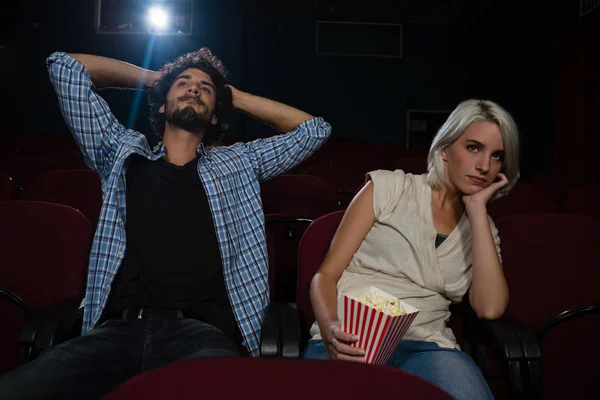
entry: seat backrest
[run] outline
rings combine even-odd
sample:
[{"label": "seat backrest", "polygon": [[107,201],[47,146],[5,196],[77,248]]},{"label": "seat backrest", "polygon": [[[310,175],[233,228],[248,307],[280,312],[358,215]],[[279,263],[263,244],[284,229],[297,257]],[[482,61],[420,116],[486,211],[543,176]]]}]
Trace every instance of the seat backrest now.
[{"label": "seat backrest", "polygon": [[[83,296],[84,292],[90,247],[92,238],[92,229],[87,219],[79,211],[67,206],[41,202],[8,201],[0,203],[0,285],[12,292],[22,299],[29,310],[45,308],[72,296]],[[4,299],[0,299],[0,314],[2,318],[0,333],[0,374],[16,367],[19,361],[18,333],[24,324],[23,316],[14,304]]]},{"label": "seat backrest", "polygon": [[56,134],[48,132],[14,132],[3,135],[0,135],[0,143],[8,143],[17,147],[23,151],[27,151],[27,149],[37,147],[56,147],[77,149],[76,141],[70,133],[64,134]]},{"label": "seat backrest", "polygon": [[329,249],[330,244],[344,214],[343,210],[328,214],[314,221],[306,230],[300,241],[298,252],[298,267],[297,290],[296,302],[298,310],[304,322],[304,328],[309,328],[315,320],[309,294],[310,285],[313,277],[320,266]]},{"label": "seat backrest", "polygon": [[496,223],[499,232],[504,271],[510,290],[511,300],[506,313],[507,317],[515,320],[534,330],[553,317],[566,310],[599,301],[598,292],[600,285],[600,271],[597,251],[597,247],[600,242],[600,231],[598,221],[591,217],[565,214],[540,214],[538,215],[516,215],[501,220]]},{"label": "seat backrest", "polygon": [[0,201],[3,201],[10,200],[13,194],[14,188],[14,184],[12,178],[7,175],[6,174],[0,173]]},{"label": "seat backrest", "polygon": [[369,152],[377,155],[385,164],[385,169],[391,168],[391,162],[397,158],[404,154],[404,146],[398,143],[390,142],[386,143],[375,143],[371,145],[368,149]]},{"label": "seat backrest", "polygon": [[346,153],[338,154],[335,158],[331,160],[332,163],[337,164],[347,165],[361,171],[363,175],[369,172],[380,169],[389,169],[390,160],[385,158],[378,154],[368,149],[364,149],[363,152],[357,154],[351,153]]},{"label": "seat backrest", "polygon": [[22,150],[22,154],[32,156],[45,157],[50,159],[55,162],[58,168],[63,169],[86,169],[87,167],[83,158],[77,149],[75,149],[68,147],[47,147],[32,147]]},{"label": "seat backrest", "polygon": [[338,164],[334,162],[316,165],[306,169],[304,173],[308,175],[318,176],[331,184],[336,189],[337,209],[344,209],[348,206],[352,199],[356,188],[365,181],[365,176],[366,172],[361,166]]},{"label": "seat backrest", "polygon": [[549,196],[555,201],[560,204],[564,202],[570,190],[571,190],[577,185],[570,176],[564,173],[550,172],[545,173],[538,173],[533,177],[532,184],[534,185]]},{"label": "seat backrest", "polygon": [[0,158],[0,172],[4,173],[12,178],[15,184],[22,187],[26,187],[36,176],[44,172],[58,169],[57,165],[51,160],[45,157],[29,156],[18,156],[14,157],[6,157]]},{"label": "seat backrest", "polygon": [[517,183],[508,195],[499,199],[490,202],[487,208],[490,216],[495,222],[508,216],[526,214],[549,214],[559,212],[559,204],[548,195],[533,184]]},{"label": "seat backrest", "polygon": [[314,221],[310,219],[300,218],[289,218],[279,214],[266,214],[265,218],[267,241],[269,253],[269,273],[271,289],[271,297],[272,301],[285,303],[292,303],[296,301],[297,274],[298,250],[300,241],[306,229]]},{"label": "seat backrest", "polygon": [[71,207],[63,205],[40,202],[18,201],[0,202],[0,266],[0,285],[11,290],[23,299],[30,309],[36,309],[46,307],[73,296],[84,294],[89,255],[93,232],[89,222],[82,213]]},{"label": "seat backrest", "polygon": [[500,220],[497,224],[500,236],[504,270],[510,290],[511,300],[505,316],[518,322],[537,332],[542,354],[541,364],[543,391],[546,399],[580,398],[596,389],[595,374],[600,351],[596,345],[596,332],[600,331],[600,314],[587,314],[553,325],[547,324],[562,312],[599,302],[600,272],[597,249],[600,238],[600,225],[597,219],[585,216],[566,214],[556,215],[519,215]]},{"label": "seat backrest", "polygon": [[60,170],[44,172],[32,180],[20,197],[22,200],[40,201],[49,202],[67,205],[77,209],[83,213],[95,228],[102,205],[102,193],[101,184],[98,174],[91,170],[85,169],[83,170]]},{"label": "seat backrest", "polygon": [[289,217],[314,219],[337,209],[337,203],[335,190],[332,185],[319,177],[303,175],[296,175],[286,174],[277,177],[261,184],[261,196],[263,204],[263,209],[265,214],[281,214]]},{"label": "seat backrest", "polygon": [[427,161],[426,157],[411,157],[403,156],[395,159],[391,164],[391,169],[394,170],[399,169],[406,173],[409,173],[415,175],[419,175],[423,174],[427,172]]},{"label": "seat backrest", "polygon": [[597,392],[597,382],[598,360],[600,356],[600,349],[597,345],[597,333],[600,328],[600,313],[594,313],[578,317],[556,326],[547,332],[540,340],[542,383],[544,399],[549,400],[555,400],[571,398],[576,399],[588,398],[590,393]]},{"label": "seat backrest", "polygon": [[571,190],[567,196],[565,204],[566,212],[570,214],[577,214],[586,215],[591,217],[600,218],[600,185],[587,185]]},{"label": "seat backrest", "polygon": [[330,183],[336,190],[344,190],[353,191],[365,180],[365,172],[358,168],[348,165],[333,163],[326,163],[322,164],[316,165],[305,170],[305,174],[319,177]]},{"label": "seat backrest", "polygon": [[[277,399],[300,400],[315,398],[366,399],[384,399],[401,397],[416,400],[451,400],[451,396],[435,385],[399,369],[356,363],[321,360],[267,359],[239,358],[213,358],[182,361],[138,375],[122,384],[102,399],[109,400],[134,399],[141,398],[150,400],[169,398],[173,397],[173,388],[177,388],[175,397],[184,400],[198,398],[198,377],[202,379],[202,397],[230,399],[236,398],[273,400]],[[316,387],[315,382],[322,381],[325,376],[327,382]]]}]

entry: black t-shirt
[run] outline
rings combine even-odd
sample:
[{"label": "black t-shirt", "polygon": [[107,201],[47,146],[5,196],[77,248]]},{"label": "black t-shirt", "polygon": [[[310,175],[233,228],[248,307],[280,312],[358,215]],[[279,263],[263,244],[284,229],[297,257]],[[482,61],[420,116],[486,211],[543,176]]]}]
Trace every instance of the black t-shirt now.
[{"label": "black t-shirt", "polygon": [[183,166],[176,166],[163,159],[152,161],[134,154],[130,159],[127,173],[126,228],[127,245],[123,261],[113,283],[106,310],[106,315],[131,307],[158,307],[183,310],[187,316],[201,320],[218,328],[237,342],[241,342],[241,335],[237,326],[225,287],[221,257],[213,221],[207,197],[197,171],[198,157]]}]

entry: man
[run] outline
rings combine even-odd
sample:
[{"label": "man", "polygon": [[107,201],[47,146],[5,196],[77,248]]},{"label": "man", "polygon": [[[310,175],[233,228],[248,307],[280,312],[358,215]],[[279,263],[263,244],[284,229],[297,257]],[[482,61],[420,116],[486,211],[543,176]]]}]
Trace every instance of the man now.
[{"label": "man", "polygon": [[[79,145],[88,166],[98,172],[103,186],[103,204],[90,256],[82,336],[56,346],[36,359],[0,379],[0,398],[98,398],[135,374],[186,358],[239,355],[242,347],[254,356],[258,355],[260,327],[269,298],[266,244],[259,183],[285,172],[311,155],[330,136],[330,126],[321,119],[286,105],[240,91],[228,85],[223,64],[207,48],[180,57],[157,72],[149,71],[119,61],[91,55],[54,53],[47,60],[48,71],[64,118]],[[151,121],[163,141],[152,150],[141,133],[126,128],[115,119],[106,103],[94,90],[109,87],[137,88],[142,84],[150,93]],[[250,115],[287,134],[226,147],[216,146],[226,129],[232,108]]]}]

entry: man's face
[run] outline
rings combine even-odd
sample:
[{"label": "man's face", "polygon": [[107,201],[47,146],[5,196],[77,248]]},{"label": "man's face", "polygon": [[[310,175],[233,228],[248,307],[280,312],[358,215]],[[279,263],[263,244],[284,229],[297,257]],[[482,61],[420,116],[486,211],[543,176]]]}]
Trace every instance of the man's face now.
[{"label": "man's face", "polygon": [[209,75],[198,69],[190,68],[180,73],[173,83],[167,95],[166,104],[159,109],[160,112],[165,114],[166,121],[173,125],[195,132],[206,128],[209,124],[216,125],[218,122],[214,112],[216,101],[216,91],[212,80]]}]

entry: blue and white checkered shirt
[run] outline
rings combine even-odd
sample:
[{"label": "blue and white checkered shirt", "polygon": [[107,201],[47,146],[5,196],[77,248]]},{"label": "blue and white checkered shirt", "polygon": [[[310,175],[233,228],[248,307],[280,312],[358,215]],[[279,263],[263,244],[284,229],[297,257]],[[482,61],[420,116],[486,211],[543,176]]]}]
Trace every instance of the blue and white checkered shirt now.
[{"label": "blue and white checkered shirt", "polygon": [[[219,244],[228,295],[246,347],[253,356],[258,356],[260,331],[265,310],[269,302],[268,269],[265,230],[259,183],[281,174],[305,160],[330,137],[331,126],[318,117],[304,122],[289,133],[225,147],[216,147],[208,151],[201,144],[198,150],[201,155],[197,169],[208,197]],[[113,280],[121,264],[126,246],[126,173],[128,156],[138,154],[154,161],[165,154],[162,144],[152,150],[143,134],[121,125],[112,114],[107,104],[95,91],[89,74],[82,64],[64,53],[56,52],[47,59],[48,74],[57,94],[62,114],[76,140],[88,166],[98,173],[102,182],[103,204],[91,250],[84,308],[83,332],[90,330],[97,324],[107,302]]]}]

